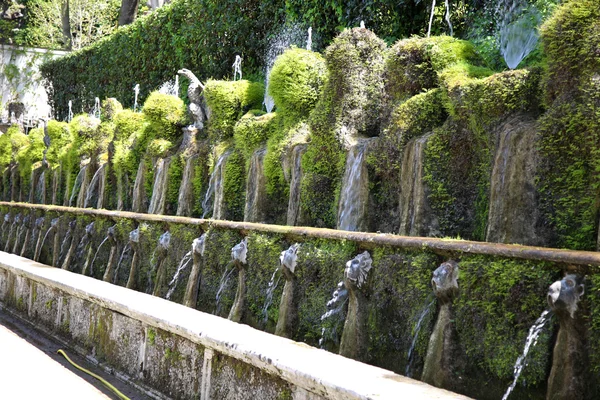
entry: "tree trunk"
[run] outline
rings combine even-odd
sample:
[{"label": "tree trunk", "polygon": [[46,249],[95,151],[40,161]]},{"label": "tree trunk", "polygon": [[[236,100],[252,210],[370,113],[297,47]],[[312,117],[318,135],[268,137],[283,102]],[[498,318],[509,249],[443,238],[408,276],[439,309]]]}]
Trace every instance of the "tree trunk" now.
[{"label": "tree trunk", "polygon": [[122,0],[122,3],[119,15],[118,26],[123,26],[132,23],[135,19],[137,15],[138,6],[139,4],[139,0]]},{"label": "tree trunk", "polygon": [[69,0],[63,0],[61,7],[61,18],[63,38],[64,43],[67,50],[72,50],[72,39],[70,19]]}]

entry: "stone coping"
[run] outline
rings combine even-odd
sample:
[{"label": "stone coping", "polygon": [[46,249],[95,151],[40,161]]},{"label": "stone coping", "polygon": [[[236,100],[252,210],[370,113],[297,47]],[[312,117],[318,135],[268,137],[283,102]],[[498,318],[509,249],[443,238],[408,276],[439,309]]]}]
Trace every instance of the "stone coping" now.
[{"label": "stone coping", "polygon": [[404,377],[387,370],[365,364],[300,343],[280,337],[163,299],[60,269],[51,267],[8,253],[0,252],[0,267],[12,274],[18,275],[67,294],[99,305],[104,308],[117,312],[148,325],[159,328],[263,370],[308,391],[330,399],[469,399],[464,396],[433,387],[425,383]]},{"label": "stone coping", "polygon": [[77,215],[85,215],[115,219],[124,218],[147,222],[155,222],[185,224],[199,226],[205,231],[212,227],[237,230],[244,234],[251,231],[278,234],[282,235],[291,240],[303,241],[307,238],[314,238],[340,240],[347,240],[355,242],[365,249],[369,249],[379,246],[386,246],[417,250],[427,250],[446,257],[453,257],[463,253],[552,262],[568,267],[575,266],[583,269],[582,273],[598,273],[600,264],[600,252],[584,251],[484,242],[424,237],[414,237],[389,234],[362,232],[355,232],[321,228],[275,225],[256,223],[194,218],[107,210],[102,209],[80,208],[51,205],[11,202],[0,201],[0,206],[5,206],[50,212],[69,213]]}]

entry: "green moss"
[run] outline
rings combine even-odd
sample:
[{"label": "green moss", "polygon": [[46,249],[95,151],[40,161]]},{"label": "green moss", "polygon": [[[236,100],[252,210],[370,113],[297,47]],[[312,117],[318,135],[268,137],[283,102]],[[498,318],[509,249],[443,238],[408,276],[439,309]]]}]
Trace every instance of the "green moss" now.
[{"label": "green moss", "polygon": [[252,110],[247,113],[235,124],[233,137],[236,148],[244,154],[245,158],[250,158],[255,150],[256,150],[266,142],[272,134],[273,130],[273,125],[272,121],[276,113],[264,114],[258,110]]},{"label": "green moss", "polygon": [[[459,282],[461,293],[455,304],[456,316],[455,320],[460,342],[469,361],[466,374],[476,379],[484,373],[508,384],[513,379],[513,369],[515,362],[522,351],[529,328],[547,306],[544,301],[549,286],[557,277],[557,273],[545,268],[544,264],[525,261],[475,256],[466,256],[461,259]],[[524,370],[520,384],[531,387],[544,386],[551,358],[551,346],[552,328],[543,331],[536,346],[532,348],[529,354],[527,366]]]},{"label": "green moss", "polygon": [[594,274],[589,276],[588,275],[589,284],[585,291],[587,291],[586,296],[589,300],[590,306],[590,324],[589,328],[590,336],[590,358],[591,370],[595,376],[599,376],[600,370],[600,274]]},{"label": "green moss", "polygon": [[15,162],[18,152],[20,151],[29,144],[29,138],[21,130],[18,126],[14,125],[8,129],[6,133],[0,136],[0,169],[3,169],[9,166],[11,162]]},{"label": "green moss", "polygon": [[44,151],[46,147],[43,140],[44,138],[44,133],[42,128],[35,128],[30,131],[28,136],[29,142],[27,146],[21,148],[17,154],[16,159],[18,165],[21,178],[21,185],[22,191],[29,192],[31,179],[31,175],[34,165],[41,166],[36,164],[42,160]]},{"label": "green moss", "polygon": [[123,107],[117,99],[113,98],[108,98],[102,101],[101,110],[101,117],[102,121],[112,121],[117,114],[123,111]]},{"label": "green moss", "polygon": [[244,216],[245,201],[246,163],[242,153],[236,150],[227,158],[224,168],[223,191],[224,195],[223,197],[225,213],[225,219],[241,221]]},{"label": "green moss", "polygon": [[306,118],[317,102],[326,79],[326,69],[325,62],[320,54],[308,50],[292,48],[287,50],[276,59],[269,77],[269,93],[274,99],[278,112],[293,118]]},{"label": "green moss", "polygon": [[547,102],[550,103],[559,97],[572,96],[578,91],[587,87],[600,68],[600,57],[598,53],[600,42],[600,4],[594,0],[568,0],[559,5],[550,18],[545,22],[540,31],[544,50],[548,58],[548,75],[546,81],[547,90],[546,95]]},{"label": "green moss", "polygon": [[72,142],[72,136],[69,130],[69,126],[68,123],[51,120],[47,124],[48,135],[50,138],[50,145],[47,154],[47,160],[51,166],[58,163],[62,150]]},{"label": "green moss", "polygon": [[79,157],[88,156],[86,157],[91,157],[102,152],[102,145],[106,146],[106,138],[99,135],[98,128],[100,124],[100,120],[85,114],[75,116],[69,124],[69,128],[74,136],[75,145],[74,147]]},{"label": "green moss", "polygon": [[393,100],[397,101],[405,99],[427,89],[431,89],[440,86],[440,73],[450,68],[455,71],[460,68],[460,73],[468,76],[486,74],[484,69],[471,67],[471,65],[481,65],[481,60],[476,54],[474,46],[469,42],[446,36],[434,36],[427,38],[415,37],[401,40],[392,47],[386,60],[387,90]]},{"label": "green moss", "polygon": [[600,44],[600,4],[590,0],[573,0],[562,3],[542,28],[542,39],[548,58],[548,70],[546,78],[545,97],[549,110],[540,120],[539,146],[542,160],[538,173],[541,208],[547,224],[553,231],[552,245],[577,249],[595,250],[597,246],[598,190],[600,186],[598,156],[600,152],[600,83],[598,77],[600,62],[598,51]]},{"label": "green moss", "polygon": [[155,157],[162,158],[166,157],[169,151],[173,146],[172,142],[165,139],[154,139],[148,143],[147,150],[147,155],[151,157]]},{"label": "green moss", "polygon": [[250,82],[245,80],[233,81],[224,81],[208,80],[205,86],[204,95],[211,112],[208,127],[209,135],[213,142],[227,139],[233,136],[233,129],[236,121],[244,114],[251,109],[255,109],[260,108],[263,99],[264,91],[264,86],[260,83]]},{"label": "green moss", "polygon": [[444,235],[484,240],[485,236],[489,198],[489,189],[492,158],[496,148],[496,134],[497,128],[504,118],[518,113],[532,115],[539,113],[540,94],[539,85],[540,76],[539,71],[517,70],[493,75],[484,79],[471,79],[462,85],[451,88],[445,88],[442,99],[445,110],[450,116],[443,126],[435,129],[425,151],[424,178],[430,190],[429,199]]},{"label": "green moss", "polygon": [[175,96],[168,95],[157,92],[152,92],[145,102],[142,110],[145,118],[152,127],[155,133],[154,137],[163,138],[172,141],[176,141],[181,135],[180,127],[183,126],[186,113],[186,109],[182,100]]}]

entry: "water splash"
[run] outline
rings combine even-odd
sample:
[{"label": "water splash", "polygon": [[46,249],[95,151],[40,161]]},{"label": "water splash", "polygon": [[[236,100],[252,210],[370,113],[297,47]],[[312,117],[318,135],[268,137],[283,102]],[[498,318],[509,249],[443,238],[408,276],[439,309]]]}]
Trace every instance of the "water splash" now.
[{"label": "water splash", "polygon": [[537,341],[545,325],[551,317],[550,310],[545,310],[530,328],[525,343],[523,353],[518,358],[515,364],[514,371],[514,380],[507,390],[502,399],[502,400],[506,400],[515,387],[524,367],[526,366],[526,358],[531,348],[537,344]]},{"label": "water splash", "polygon": [[240,55],[236,55],[235,58],[234,64],[232,66],[234,72],[233,81],[240,80],[242,80],[242,70],[241,66],[242,62],[242,59]]},{"label": "water splash", "polygon": [[408,352],[408,357],[407,355],[408,360],[405,372],[405,377],[412,377],[412,368],[414,359],[413,354],[419,335],[421,328],[423,322],[425,318],[429,313],[432,307],[436,300],[432,300],[425,307],[420,314],[416,324],[411,345]]},{"label": "water splash", "polygon": [[192,251],[190,251],[185,254],[181,260],[175,273],[168,285],[169,289],[166,295],[166,299],[169,300],[179,284],[181,273],[191,264],[192,260]]},{"label": "water splash", "polygon": [[175,75],[175,79],[163,83],[158,90],[159,93],[173,96],[178,97],[179,97],[179,75]]},{"label": "water splash", "polygon": [[134,87],[134,104],[133,109],[134,111],[138,111],[138,101],[140,90],[140,85],[138,84],[137,83]]},{"label": "water splash", "polygon": [[219,157],[211,175],[210,175],[208,188],[202,203],[203,213],[202,218],[205,218],[208,214],[212,213],[212,219],[220,219],[222,216],[223,188],[224,170],[224,164],[231,153],[231,151],[227,151]]},{"label": "water splash", "polygon": [[101,117],[101,110],[100,99],[97,97],[95,97],[95,101],[94,106],[90,114],[89,113],[90,117],[94,117],[98,119],[102,118]]},{"label": "water splash", "polygon": [[368,179],[365,162],[366,141],[361,141],[351,148],[347,158],[344,177],[340,197],[337,228],[341,230],[355,231],[362,230],[366,213],[368,194]]},{"label": "water splash", "polygon": [[503,0],[498,4],[499,26],[499,33],[500,51],[507,65],[511,69],[515,69],[528,54],[535,49],[539,38],[537,27],[541,21],[541,13],[532,5],[528,4],[523,0]]}]

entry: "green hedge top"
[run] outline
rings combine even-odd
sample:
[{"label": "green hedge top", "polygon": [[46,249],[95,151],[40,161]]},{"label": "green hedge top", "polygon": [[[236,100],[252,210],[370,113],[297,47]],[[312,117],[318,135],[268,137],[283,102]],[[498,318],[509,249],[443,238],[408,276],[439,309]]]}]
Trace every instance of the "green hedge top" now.
[{"label": "green hedge top", "polygon": [[6,133],[0,136],[0,170],[8,167],[11,163],[16,161],[16,156],[21,149],[29,144],[29,138],[21,130],[17,125],[13,125],[8,129]]},{"label": "green hedge top", "polygon": [[261,2],[236,0],[221,2],[206,0],[179,0],[166,5],[126,26],[120,28],[113,34],[84,49],[44,64],[41,69],[42,74],[49,84],[55,115],[62,119],[67,113],[69,100],[73,100],[73,109],[91,109],[95,97],[103,98],[114,97],[127,107],[132,107],[134,102],[134,85],[140,84],[140,102],[151,92],[167,81],[173,79],[179,69],[184,68],[191,69],[203,82],[207,77],[223,78],[232,75],[231,66],[237,53],[243,56],[243,68],[245,76],[260,73],[268,31],[279,25],[283,11],[281,7],[266,6]]}]

